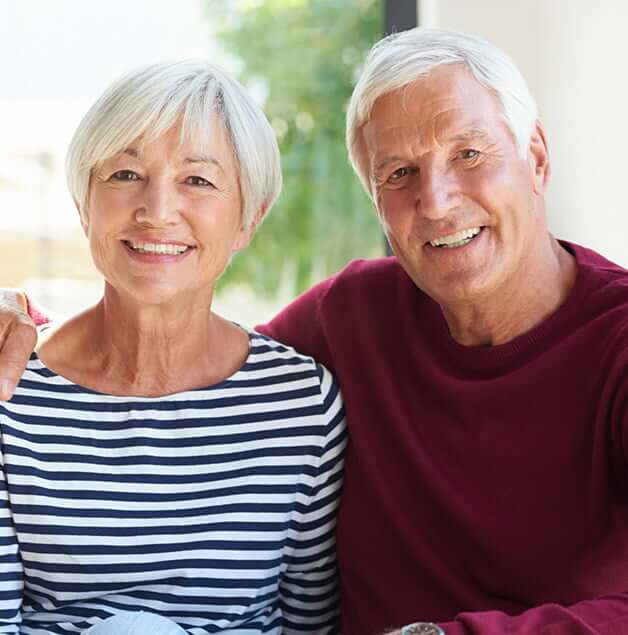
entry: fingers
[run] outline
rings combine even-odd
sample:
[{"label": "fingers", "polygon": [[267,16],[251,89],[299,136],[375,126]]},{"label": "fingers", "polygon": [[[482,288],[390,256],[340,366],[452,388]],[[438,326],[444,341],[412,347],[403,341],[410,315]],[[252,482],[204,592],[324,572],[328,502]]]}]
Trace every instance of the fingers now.
[{"label": "fingers", "polygon": [[1,290],[0,295],[0,400],[7,400],[11,398],[37,341],[37,334],[36,327],[26,311],[27,304],[24,294],[14,290]]}]

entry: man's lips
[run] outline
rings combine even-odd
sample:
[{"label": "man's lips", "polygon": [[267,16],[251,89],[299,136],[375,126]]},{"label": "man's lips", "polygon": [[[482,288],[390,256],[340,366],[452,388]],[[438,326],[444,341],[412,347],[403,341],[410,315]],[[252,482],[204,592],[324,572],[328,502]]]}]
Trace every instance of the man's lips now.
[{"label": "man's lips", "polygon": [[464,229],[432,239],[427,243],[433,247],[448,249],[462,247],[474,240],[484,229],[483,225]]}]

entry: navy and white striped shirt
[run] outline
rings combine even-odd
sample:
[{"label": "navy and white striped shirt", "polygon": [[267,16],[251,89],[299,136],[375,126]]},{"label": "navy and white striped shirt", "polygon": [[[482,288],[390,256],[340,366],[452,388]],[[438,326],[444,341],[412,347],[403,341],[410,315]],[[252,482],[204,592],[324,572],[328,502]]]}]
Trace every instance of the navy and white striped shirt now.
[{"label": "navy and white striped shirt", "polygon": [[12,401],[0,403],[1,454],[3,466],[0,493],[0,633],[78,633],[121,610],[148,610],[170,618],[192,634],[229,633],[331,632],[338,617],[334,539],[335,513],[341,488],[345,427],[339,389],[330,373],[310,358],[252,331],[249,356],[240,371],[214,386],[156,398],[109,396],[78,386],[48,369],[33,355]]}]

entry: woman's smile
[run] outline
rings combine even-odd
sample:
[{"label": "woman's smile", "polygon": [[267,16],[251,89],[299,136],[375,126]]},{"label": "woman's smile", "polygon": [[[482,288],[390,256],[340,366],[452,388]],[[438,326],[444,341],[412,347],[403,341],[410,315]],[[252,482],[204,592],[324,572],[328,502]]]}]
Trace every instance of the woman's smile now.
[{"label": "woman's smile", "polygon": [[152,239],[140,240],[135,239],[133,240],[121,240],[124,246],[133,260],[144,263],[175,263],[180,262],[192,253],[196,247],[179,242],[163,240],[156,240]]}]

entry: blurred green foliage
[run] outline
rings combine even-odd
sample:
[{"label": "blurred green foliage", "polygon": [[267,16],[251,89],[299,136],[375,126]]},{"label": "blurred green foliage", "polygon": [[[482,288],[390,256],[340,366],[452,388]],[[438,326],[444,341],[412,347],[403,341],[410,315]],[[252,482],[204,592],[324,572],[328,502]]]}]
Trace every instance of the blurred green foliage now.
[{"label": "blurred green foliage", "polygon": [[249,247],[236,257],[222,279],[222,286],[235,282],[251,284],[259,294],[274,295],[281,284],[282,291],[296,294],[323,277],[332,274],[352,258],[377,256],[383,253],[383,241],[371,203],[363,192],[349,164],[344,144],[346,106],[358,71],[367,51],[382,34],[382,5],[376,0],[207,0],[207,11],[225,51],[239,61],[239,78],[253,94],[262,95],[264,108],[276,132],[280,145],[284,178],[283,193]]}]

